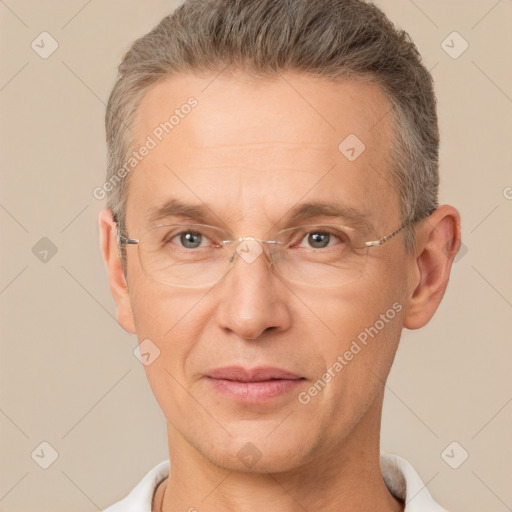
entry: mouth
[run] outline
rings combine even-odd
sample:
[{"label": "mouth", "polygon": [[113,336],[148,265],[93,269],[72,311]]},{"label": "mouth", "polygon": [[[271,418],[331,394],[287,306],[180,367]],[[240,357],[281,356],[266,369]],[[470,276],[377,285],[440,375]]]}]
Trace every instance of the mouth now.
[{"label": "mouth", "polygon": [[304,377],[282,369],[273,367],[262,367],[251,369],[247,369],[240,367],[228,367],[209,371],[206,377],[216,391],[221,393],[239,402],[258,403],[265,402],[277,397],[288,394],[294,390],[306,380]]},{"label": "mouth", "polygon": [[212,370],[207,373],[207,376],[211,378],[250,383],[251,382],[261,382],[273,380],[295,380],[303,378],[302,376],[277,367],[258,367],[250,369],[239,366],[231,366],[229,367],[219,368]]}]

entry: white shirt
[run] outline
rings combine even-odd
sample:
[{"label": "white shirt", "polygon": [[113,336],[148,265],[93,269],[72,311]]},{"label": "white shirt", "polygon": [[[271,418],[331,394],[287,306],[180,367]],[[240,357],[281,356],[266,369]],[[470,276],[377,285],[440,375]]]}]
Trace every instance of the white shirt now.
[{"label": "white shirt", "polygon": [[[405,512],[447,512],[447,510],[435,502],[411,464],[398,455],[381,452],[380,462],[385,483],[391,493],[397,498],[404,500],[405,504]],[[151,512],[152,498],[158,484],[169,476],[170,460],[165,460],[150,470],[125,498],[105,509],[101,512]]]}]

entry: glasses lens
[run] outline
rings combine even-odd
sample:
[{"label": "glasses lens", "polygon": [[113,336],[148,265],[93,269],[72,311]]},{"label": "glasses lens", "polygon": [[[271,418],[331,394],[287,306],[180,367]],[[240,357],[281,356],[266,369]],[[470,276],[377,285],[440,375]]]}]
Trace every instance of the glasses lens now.
[{"label": "glasses lens", "polygon": [[316,225],[284,230],[276,237],[281,243],[276,245],[274,263],[277,271],[286,279],[290,281],[315,287],[338,287],[354,281],[361,277],[365,269],[369,249],[364,245],[363,238],[354,230],[345,226],[321,225]]},{"label": "glasses lens", "polygon": [[195,288],[213,285],[229,270],[229,256],[231,251],[220,243],[227,236],[219,229],[209,226],[195,224],[191,225],[176,225],[158,226],[147,231],[140,240],[139,251],[141,264],[146,274],[158,282],[169,285]]}]

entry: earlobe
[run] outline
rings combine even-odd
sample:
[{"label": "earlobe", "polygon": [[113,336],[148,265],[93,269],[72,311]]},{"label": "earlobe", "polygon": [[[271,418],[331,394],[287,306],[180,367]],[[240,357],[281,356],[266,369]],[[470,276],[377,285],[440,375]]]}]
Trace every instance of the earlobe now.
[{"label": "earlobe", "polygon": [[124,275],[119,255],[117,244],[117,226],[113,219],[112,213],[109,208],[105,208],[99,214],[100,244],[107,271],[109,284],[114,300],[116,304],[117,318],[118,323],[128,332],[132,334],[136,334],[127,283]]},{"label": "earlobe", "polygon": [[411,329],[417,329],[427,324],[435,313],[443,297],[447,287],[453,261],[461,246],[460,221],[459,211],[448,205],[441,205],[431,216],[426,219],[418,230],[416,255],[410,269],[409,278],[411,285],[404,316],[404,327]]}]

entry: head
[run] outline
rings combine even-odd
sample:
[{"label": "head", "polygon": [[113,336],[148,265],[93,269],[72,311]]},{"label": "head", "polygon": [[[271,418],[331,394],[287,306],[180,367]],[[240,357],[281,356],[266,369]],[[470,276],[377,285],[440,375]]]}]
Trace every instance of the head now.
[{"label": "head", "polygon": [[[157,347],[161,355],[145,367],[151,386],[170,425],[205,457],[226,468],[244,467],[237,453],[249,441],[262,453],[259,470],[294,468],[344,442],[364,424],[378,430],[383,389],[403,328],[420,328],[431,319],[445,291],[452,263],[460,243],[458,212],[450,206],[438,206],[438,127],[432,79],[407,33],[396,29],[376,6],[360,0],[263,0],[259,2],[188,0],[130,48],[119,68],[119,77],[110,96],[106,117],[108,152],[108,209],[101,212],[102,245],[121,326]],[[157,281],[146,273],[133,245],[118,247],[117,232],[136,240],[157,223],[207,223],[223,229],[233,238],[252,236],[267,241],[276,231],[290,227],[300,212],[310,211],[307,224],[349,223],[369,240],[378,240],[406,223],[406,227],[381,246],[369,247],[363,273],[346,284],[322,287],[288,282],[270,266],[266,250],[250,264],[239,258],[218,283],[205,289],[170,286]],[[226,365],[280,366],[303,378],[296,390],[261,405],[230,400],[211,387],[208,371]],[[354,215],[337,220],[318,208],[318,204],[342,205]],[[180,212],[157,219],[153,214],[171,201],[183,203]],[[282,418],[293,412],[289,420],[273,430]]]}]

